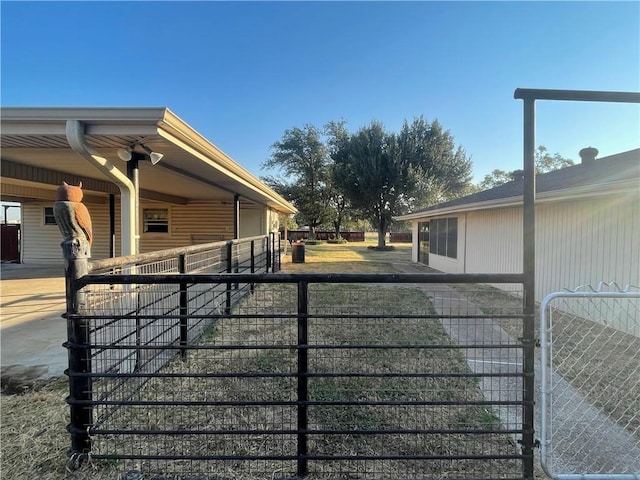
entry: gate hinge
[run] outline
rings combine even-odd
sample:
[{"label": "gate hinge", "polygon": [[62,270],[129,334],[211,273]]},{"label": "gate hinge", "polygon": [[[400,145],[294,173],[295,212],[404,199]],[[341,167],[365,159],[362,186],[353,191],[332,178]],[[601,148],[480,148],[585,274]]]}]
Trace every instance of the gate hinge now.
[{"label": "gate hinge", "polygon": [[525,346],[528,345],[534,345],[534,347],[540,347],[540,340],[539,338],[529,339],[522,337],[518,337],[517,339],[521,344]]},{"label": "gate hinge", "polygon": [[[540,446],[541,444],[539,439],[535,439],[533,443],[532,449],[533,448],[540,448]],[[524,441],[520,439],[516,441],[516,442],[522,446],[523,446]]]}]

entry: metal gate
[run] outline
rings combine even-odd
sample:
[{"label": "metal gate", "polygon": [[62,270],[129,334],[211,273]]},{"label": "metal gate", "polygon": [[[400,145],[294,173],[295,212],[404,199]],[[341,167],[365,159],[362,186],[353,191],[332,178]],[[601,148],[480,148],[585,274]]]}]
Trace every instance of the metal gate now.
[{"label": "metal gate", "polygon": [[[76,280],[78,312],[68,312],[70,356],[72,459],[82,456],[114,463],[127,478],[188,479],[397,479],[530,479],[532,460],[523,445],[531,428],[525,421],[533,407],[526,389],[526,358],[533,344],[522,339],[528,317],[523,313],[521,289],[502,308],[480,309],[449,284],[514,283],[520,275],[364,274],[87,275]],[[195,299],[181,310],[181,298]],[[138,301],[120,302],[124,295]],[[139,357],[144,362],[126,362]]]},{"label": "metal gate", "polygon": [[583,287],[574,291],[553,293],[546,297],[541,306],[541,462],[546,473],[554,479],[563,480],[577,479],[590,480],[614,479],[640,480],[640,289],[629,287],[621,289],[615,284],[601,284],[599,288]]}]

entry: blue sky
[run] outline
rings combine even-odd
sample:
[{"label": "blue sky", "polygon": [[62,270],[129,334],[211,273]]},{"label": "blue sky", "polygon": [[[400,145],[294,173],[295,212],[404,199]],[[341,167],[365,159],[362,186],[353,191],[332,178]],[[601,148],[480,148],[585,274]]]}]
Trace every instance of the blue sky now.
[{"label": "blue sky", "polygon": [[[345,119],[352,132],[375,119],[397,132],[404,120],[423,115],[430,121],[437,118],[472,158],[475,182],[496,168],[511,170],[522,167],[522,102],[512,99],[516,87],[627,91],[640,91],[640,2],[629,2],[87,2],[13,2],[5,0],[1,2],[1,103],[5,106],[166,106],[256,176],[268,174],[259,167],[271,152],[270,147],[289,128],[309,123],[321,126],[331,120]],[[537,143],[576,161],[579,148],[595,145],[603,156],[640,146],[640,108],[636,105],[563,102],[538,102]]]}]

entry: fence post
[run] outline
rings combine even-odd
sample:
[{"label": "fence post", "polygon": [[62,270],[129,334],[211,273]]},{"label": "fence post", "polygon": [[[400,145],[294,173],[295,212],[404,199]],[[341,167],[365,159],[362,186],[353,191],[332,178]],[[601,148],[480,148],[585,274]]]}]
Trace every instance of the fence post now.
[{"label": "fence post", "polygon": [[[232,258],[232,242],[230,241],[226,244],[227,266],[226,273],[232,273],[232,265],[233,267]],[[228,316],[231,311],[231,293],[232,283],[229,281],[227,281],[226,286],[226,300],[225,312]]]},{"label": "fence post", "polygon": [[[255,240],[252,240],[250,246],[250,273],[255,273]],[[253,292],[255,288],[255,283],[251,283],[250,286],[250,291]]]},{"label": "fence post", "polygon": [[267,248],[266,257],[266,273],[269,273],[269,271],[272,265],[271,262],[271,252],[270,243],[268,238],[267,236],[267,240],[266,244]]},{"label": "fence post", "polygon": [[277,248],[278,256],[277,254],[278,262],[278,267],[277,271],[281,271],[281,239],[279,233],[277,237],[278,245],[278,250]]},{"label": "fence post", "polygon": [[308,461],[306,457],[308,449],[307,443],[308,415],[308,378],[307,376],[308,370],[308,284],[309,283],[302,281],[298,283],[298,318],[297,327],[298,331],[297,370],[297,440],[297,477],[302,478],[306,476],[308,472]]},{"label": "fence post", "polygon": [[81,317],[80,314],[86,307],[85,293],[79,288],[77,280],[88,274],[88,252],[82,248],[77,239],[69,239],[61,243],[65,260],[66,312],[68,339],[67,343],[69,368],[66,372],[69,378],[69,387],[70,423],[67,429],[71,435],[70,466],[75,469],[80,466],[88,456],[91,450],[91,441],[89,430],[93,423],[93,406],[83,403],[92,401],[92,381],[90,376],[91,370],[90,324],[88,319]]},{"label": "fence post", "polygon": [[271,262],[272,268],[272,272],[276,272],[277,270],[276,252],[275,243],[275,232],[271,232],[270,235],[271,256],[272,260]]},{"label": "fence post", "polygon": [[[180,330],[181,359],[186,362],[187,356],[187,352],[186,347],[188,343],[188,286],[186,282],[180,282],[179,306]],[[179,255],[178,264],[180,274],[186,274],[186,256],[184,253]]]}]

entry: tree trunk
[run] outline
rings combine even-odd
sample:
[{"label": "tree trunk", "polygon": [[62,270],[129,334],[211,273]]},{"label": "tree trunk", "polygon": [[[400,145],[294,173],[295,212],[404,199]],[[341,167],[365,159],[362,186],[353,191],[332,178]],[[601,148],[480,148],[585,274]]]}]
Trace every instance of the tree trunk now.
[{"label": "tree trunk", "polygon": [[385,238],[386,236],[386,231],[383,227],[379,227],[378,230],[378,244],[377,248],[382,249],[386,246]]},{"label": "tree trunk", "polygon": [[316,227],[311,225],[309,227],[309,239],[311,240],[315,240],[316,233]]}]

